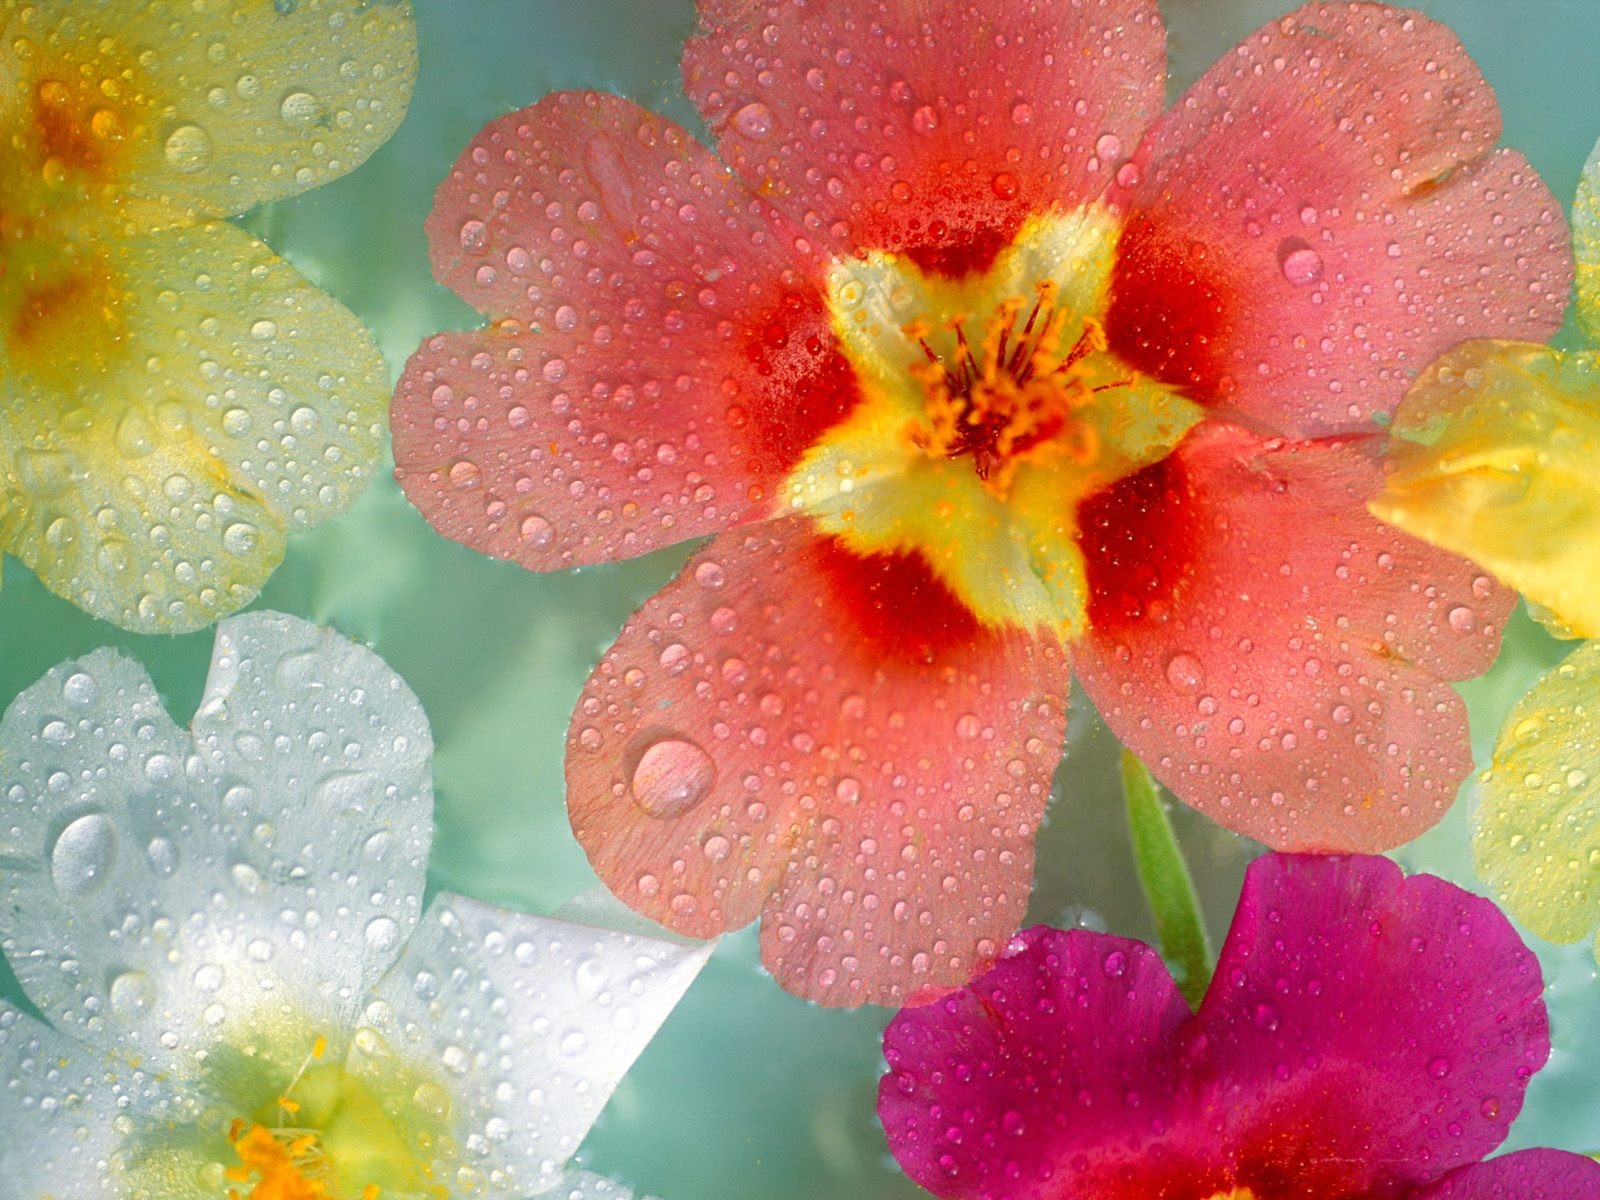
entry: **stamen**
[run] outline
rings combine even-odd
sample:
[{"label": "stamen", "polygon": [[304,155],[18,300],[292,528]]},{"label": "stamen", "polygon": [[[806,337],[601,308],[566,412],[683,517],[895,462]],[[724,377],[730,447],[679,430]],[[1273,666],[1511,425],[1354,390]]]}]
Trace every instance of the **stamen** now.
[{"label": "stamen", "polygon": [[1094,401],[1097,392],[1132,384],[1131,378],[1091,387],[1079,365],[1088,355],[1107,349],[1106,336],[1100,322],[1087,318],[1067,354],[1060,355],[1063,333],[1074,314],[1058,305],[1058,286],[1048,280],[1038,286],[1035,299],[1024,316],[1025,299],[1015,296],[1000,303],[985,323],[982,341],[975,347],[967,336],[964,314],[946,323],[953,342],[947,357],[940,357],[929,343],[927,323],[919,320],[905,326],[905,334],[920,347],[925,362],[912,364],[911,373],[924,387],[926,424],[914,423],[908,428],[908,441],[931,457],[971,456],[975,473],[995,495],[1005,498],[1019,463],[1048,448],[1079,464],[1091,463],[1100,451],[1100,436],[1075,415],[1076,410]]}]

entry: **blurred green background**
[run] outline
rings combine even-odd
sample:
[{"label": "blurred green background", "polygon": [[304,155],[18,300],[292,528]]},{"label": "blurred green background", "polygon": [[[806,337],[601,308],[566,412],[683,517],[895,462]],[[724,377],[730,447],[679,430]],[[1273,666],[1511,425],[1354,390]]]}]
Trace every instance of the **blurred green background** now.
[{"label": "blurred green background", "polygon": [[[417,691],[434,725],[438,808],[432,883],[535,912],[549,912],[596,882],[567,827],[562,800],[562,735],[583,678],[628,615],[677,569],[684,549],[625,564],[541,577],[479,556],[433,534],[385,475],[348,516],[291,542],[288,558],[256,605],[308,616],[371,644]],[[362,168],[338,183],[249,215],[242,222],[369,323],[395,374],[426,333],[477,325],[477,316],[431,280],[422,228],[434,187],[484,122],[561,87],[610,89],[700,129],[678,86],[677,53],[695,21],[692,0],[417,0],[422,70],[410,114],[396,136]],[[753,929],[731,936],[617,1094],[580,1156],[585,1164],[669,1200],[896,1200],[921,1195],[889,1161],[873,1112],[884,1011],[824,1012],[782,993],[758,967]],[[1435,0],[1420,7],[1453,26],[1498,92],[1505,116],[1504,141],[1525,151],[1565,206],[1600,127],[1600,0]],[[1078,705],[1041,846],[1031,918],[1148,938],[1151,928],[1137,892],[1115,780],[1116,747],[1085,704]],[[111,643],[146,663],[180,723],[187,723],[203,684],[212,634],[165,638],[121,634],[47,593],[15,560],[7,560],[0,598],[0,706],[57,662]],[[1556,1040],[1550,1065],[1534,1082],[1510,1143],[1600,1152],[1600,994],[1588,945],[1560,949],[1530,938],[1545,965]],[[1282,0],[1167,0],[1173,96],[1255,26],[1294,7]],[[1519,614],[1495,671],[1466,687],[1480,759],[1509,705],[1565,650]],[[1251,847],[1181,808],[1175,816],[1216,938],[1224,932]],[[1406,865],[1474,885],[1465,841],[1471,787],[1442,826],[1396,856]]]}]

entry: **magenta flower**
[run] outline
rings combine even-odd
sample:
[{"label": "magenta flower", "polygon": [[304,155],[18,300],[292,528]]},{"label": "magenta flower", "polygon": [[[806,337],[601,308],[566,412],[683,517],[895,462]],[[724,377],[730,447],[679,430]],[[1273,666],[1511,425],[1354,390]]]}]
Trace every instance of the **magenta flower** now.
[{"label": "magenta flower", "polygon": [[1576,1154],[1536,1149],[1481,1162],[1504,1139],[1529,1079],[1546,1061],[1550,1047],[1539,965],[1494,904],[1429,875],[1404,878],[1388,859],[1269,855],[1253,863],[1212,983],[1197,1013],[1191,1013],[1157,954],[1142,943],[1098,934],[1036,927],[1021,934],[991,972],[943,1000],[898,1014],[884,1034],[889,1073],[880,1085],[879,1110],[893,1153],[913,1180],[948,1200],[1401,1200],[1598,1200],[1600,1165]]},{"label": "magenta flower", "polygon": [[567,769],[572,826],[602,878],[632,907],[699,937],[763,919],[763,957],[783,986],[830,1004],[899,1003],[967,982],[1020,924],[1032,877],[1033,843],[1059,757],[1072,669],[1115,731],[1176,794],[1233,828],[1282,849],[1378,849],[1406,841],[1439,818],[1471,764],[1463,705],[1448,684],[1490,663],[1512,597],[1472,566],[1371,518],[1378,427],[1423,364],[1467,336],[1546,338],[1559,324],[1572,272],[1561,211],[1521,155],[1499,149],[1495,99],[1452,34],[1424,17],[1378,5],[1314,5],[1253,35],[1163,116],[1164,34],[1152,0],[700,1],[704,32],[684,49],[685,84],[716,136],[720,160],[679,127],[612,95],[564,92],[486,126],[440,188],[428,227],[437,276],[492,319],[486,330],[431,337],[408,364],[394,403],[398,479],[438,530],[541,571],[634,556],[688,538],[716,535],[627,625],[584,689],[570,729]]}]

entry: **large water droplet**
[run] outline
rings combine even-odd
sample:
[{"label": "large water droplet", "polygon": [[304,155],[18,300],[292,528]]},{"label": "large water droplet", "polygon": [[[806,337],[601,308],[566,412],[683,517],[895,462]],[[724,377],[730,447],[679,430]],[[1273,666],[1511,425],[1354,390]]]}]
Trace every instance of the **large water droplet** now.
[{"label": "large water droplet", "polygon": [[1298,238],[1289,238],[1280,243],[1278,253],[1281,272],[1287,281],[1298,286],[1309,284],[1319,278],[1323,271],[1323,263],[1319,254],[1309,244]]},{"label": "large water droplet", "polygon": [[771,135],[774,125],[773,114],[767,106],[759,102],[753,102],[743,106],[733,114],[733,123],[738,132],[747,138],[763,139]]},{"label": "large water droplet", "polygon": [[147,974],[137,970],[129,970],[116,975],[111,981],[108,991],[111,1006],[114,1012],[123,1019],[134,1019],[152,1007],[155,1001],[155,988]]},{"label": "large water droplet", "polygon": [[117,838],[115,828],[109,818],[100,813],[90,813],[75,819],[62,830],[51,851],[50,864],[52,880],[58,891],[67,896],[82,896],[103,884],[115,858]]},{"label": "large water droplet", "polygon": [[169,166],[182,173],[196,173],[208,167],[213,155],[212,137],[201,127],[193,124],[186,124],[178,127],[170,133],[164,145],[164,155]]},{"label": "large water droplet", "polygon": [[655,742],[646,748],[632,772],[630,786],[635,802],[648,815],[667,818],[682,814],[707,796],[715,780],[715,765],[709,754],[694,742],[682,738],[670,737]]},{"label": "large water droplet", "polygon": [[319,119],[322,114],[322,105],[316,96],[309,92],[296,90],[285,95],[280,105],[280,117],[286,122],[296,125],[308,125]]},{"label": "large water droplet", "polygon": [[1174,688],[1186,694],[1191,694],[1199,689],[1204,677],[1203,665],[1195,656],[1182,652],[1172,654],[1166,665],[1166,675],[1169,682]]},{"label": "large water droplet", "polygon": [[398,946],[401,935],[400,926],[392,919],[385,916],[378,916],[369,921],[365,928],[365,940],[372,949],[380,951],[389,951]]}]

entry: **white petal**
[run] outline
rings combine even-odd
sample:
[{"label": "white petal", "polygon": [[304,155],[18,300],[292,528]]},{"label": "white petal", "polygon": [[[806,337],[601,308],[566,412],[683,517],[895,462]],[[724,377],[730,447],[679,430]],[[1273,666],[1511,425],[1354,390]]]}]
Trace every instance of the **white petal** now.
[{"label": "white petal", "polygon": [[[163,1200],[182,1200],[203,1195],[195,1172],[172,1172],[173,1157],[163,1135],[173,1129],[185,1129],[195,1113],[148,1073],[115,1063],[105,1053],[71,1039],[22,1012],[0,1002],[0,1194],[6,1200],[41,1200],[45,1197],[124,1197],[135,1192],[134,1183],[161,1183]],[[153,1175],[147,1149],[154,1149],[160,1161],[159,1180]]]},{"label": "white petal", "polygon": [[[141,666],[108,650],[56,668],[17,699],[0,723],[0,941],[29,997],[59,1028],[120,1054],[188,1074],[198,1052],[217,1042],[256,1040],[286,1016],[310,1036],[344,1029],[417,920],[431,826],[430,738],[416,699],[375,655],[309,623],[272,614],[253,614],[224,622],[193,740],[173,725]],[[291,1037],[280,1053],[305,1054]]]},{"label": "white petal", "polygon": [[[634,1200],[634,1193],[629,1189],[605,1177],[588,1172],[574,1171],[560,1176],[548,1191],[541,1193],[545,1200]],[[642,1197],[638,1200],[654,1200],[650,1197]]]},{"label": "white petal", "polygon": [[431,1063],[451,1095],[451,1117],[462,1160],[434,1163],[435,1178],[456,1192],[480,1189],[483,1200],[522,1196],[550,1189],[627,1070],[703,966],[712,944],[689,945],[507,911],[456,895],[442,894],[435,901],[401,959],[380,984],[355,1037],[349,1070],[381,1077],[393,1069],[383,1057],[390,1052],[420,1067]]}]

